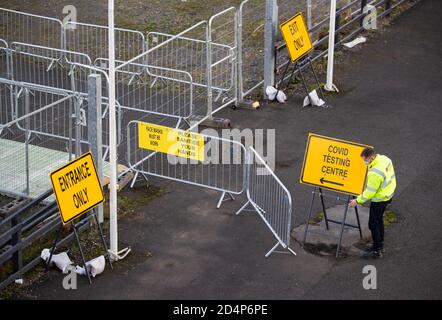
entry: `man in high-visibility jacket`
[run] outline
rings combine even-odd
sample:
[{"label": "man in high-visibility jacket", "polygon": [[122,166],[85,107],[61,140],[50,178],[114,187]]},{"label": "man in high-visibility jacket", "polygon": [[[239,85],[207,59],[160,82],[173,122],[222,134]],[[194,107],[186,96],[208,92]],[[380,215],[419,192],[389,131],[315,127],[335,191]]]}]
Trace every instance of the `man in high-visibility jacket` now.
[{"label": "man in high-visibility jacket", "polygon": [[363,258],[381,258],[384,252],[384,226],[383,217],[386,207],[392,200],[396,186],[396,181],[394,169],[392,161],[387,157],[383,155],[377,154],[373,148],[368,147],[363,149],[361,156],[368,167],[366,187],[362,194],[350,202],[349,206],[354,207],[367,201],[371,200],[369,219],[369,228],[372,235],[373,245],[364,253]]}]

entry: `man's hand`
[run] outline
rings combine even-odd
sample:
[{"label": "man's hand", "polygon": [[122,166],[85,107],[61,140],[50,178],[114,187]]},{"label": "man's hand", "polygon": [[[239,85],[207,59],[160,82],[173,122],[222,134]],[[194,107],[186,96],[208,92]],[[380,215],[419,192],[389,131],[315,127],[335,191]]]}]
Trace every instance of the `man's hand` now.
[{"label": "man's hand", "polygon": [[352,199],[354,200],[351,200],[348,206],[350,207],[348,208],[354,208],[356,207],[358,203],[357,203],[356,199]]}]

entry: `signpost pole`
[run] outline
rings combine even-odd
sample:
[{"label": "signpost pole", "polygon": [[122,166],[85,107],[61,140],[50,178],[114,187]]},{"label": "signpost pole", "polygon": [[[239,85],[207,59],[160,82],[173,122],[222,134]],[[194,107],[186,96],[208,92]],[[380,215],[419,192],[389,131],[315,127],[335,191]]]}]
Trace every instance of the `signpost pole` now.
[{"label": "signpost pole", "polygon": [[61,223],[60,227],[57,232],[56,237],[54,241],[54,243],[52,247],[51,248],[50,255],[47,261],[46,262],[46,266],[45,270],[48,271],[48,268],[52,259],[52,257],[56,248],[56,246],[58,242],[60,236],[63,228],[63,224]]},{"label": "signpost pole", "polygon": [[93,284],[92,283],[88,268],[87,268],[85,259],[80,241],[78,235],[75,224],[72,222],[71,221],[71,225],[73,229],[78,247],[79,247],[79,251],[81,256],[82,261],[85,272],[88,278],[89,284]]},{"label": "signpost pole", "polygon": [[321,202],[323,210],[325,223],[326,225],[326,229],[329,230],[328,218],[327,215],[325,206],[324,199],[322,191],[322,188],[319,188]]},{"label": "signpost pole", "polygon": [[303,83],[305,91],[306,91],[307,95],[308,98],[311,106],[313,106],[313,104],[308,87],[306,83],[306,81],[302,72],[302,70],[301,66],[299,62],[297,62],[297,67]]},{"label": "signpost pole", "polygon": [[[355,210],[355,211],[357,222],[358,227],[361,240],[363,238],[361,226],[359,216],[358,209],[356,205]],[[351,198],[355,199],[356,197],[354,196]]]},{"label": "signpost pole", "polygon": [[345,208],[343,219],[342,221],[340,234],[339,241],[337,247],[336,254],[336,258],[338,258],[340,251],[342,241],[344,230],[346,224],[346,220],[348,211],[348,205],[350,201],[351,197],[352,196],[348,196]]},{"label": "signpost pole", "polygon": [[315,196],[316,196],[316,187],[315,187],[312,193],[312,197],[309,211],[305,227],[305,229],[303,241],[302,247],[304,247],[306,240],[308,231],[309,223],[310,221],[313,208]]},{"label": "signpost pole", "polygon": [[99,222],[99,217],[97,217],[97,214],[94,209],[93,213],[92,213],[96,222],[99,233],[100,238],[102,242],[103,246],[105,250],[105,258],[106,256],[110,265],[111,269],[113,269],[112,260],[109,252],[108,249],[103,233],[101,226],[101,225]]}]

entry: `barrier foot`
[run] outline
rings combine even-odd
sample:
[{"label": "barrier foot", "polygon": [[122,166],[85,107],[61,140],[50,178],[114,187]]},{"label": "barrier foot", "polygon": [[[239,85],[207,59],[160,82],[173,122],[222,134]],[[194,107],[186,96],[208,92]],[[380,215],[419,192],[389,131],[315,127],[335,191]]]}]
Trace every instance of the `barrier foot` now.
[{"label": "barrier foot", "polygon": [[292,255],[297,256],[296,252],[294,251],[289,247],[287,246],[285,249],[288,251],[276,251],[276,249],[280,244],[278,241],[273,248],[264,256],[267,258],[273,253],[290,254],[294,254]]},{"label": "barrier foot", "polygon": [[112,261],[116,261],[124,259],[131,251],[131,248],[129,247],[126,248],[121,250],[117,252],[116,253],[110,250],[108,250],[108,253],[111,258]]},{"label": "barrier foot", "polygon": [[235,214],[235,215],[239,215],[242,211],[244,211],[246,207],[250,204],[250,201],[248,200]]},{"label": "barrier foot", "polygon": [[130,187],[131,189],[133,188],[135,183],[136,183],[139,173],[138,171],[137,171],[134,176],[131,183]]},{"label": "barrier foot", "polygon": [[[222,202],[231,200],[234,201],[235,199],[231,193],[223,192],[217,204],[216,208],[219,209],[221,206]],[[225,199],[226,194],[230,196],[228,197],[231,199]]]}]

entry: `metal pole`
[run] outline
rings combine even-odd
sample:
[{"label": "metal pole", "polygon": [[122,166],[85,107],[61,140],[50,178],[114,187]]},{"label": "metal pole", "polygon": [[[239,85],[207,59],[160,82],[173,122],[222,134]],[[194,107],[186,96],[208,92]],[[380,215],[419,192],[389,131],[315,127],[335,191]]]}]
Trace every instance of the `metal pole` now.
[{"label": "metal pole", "polygon": [[337,87],[333,83],[333,76],[334,58],[335,36],[336,11],[336,0],[330,0],[330,8],[329,31],[329,37],[328,52],[327,75],[326,85],[325,83],[324,89],[328,91],[334,91],[338,92]]},{"label": "metal pole", "polygon": [[308,30],[311,30],[312,28],[312,4],[311,0],[306,0],[307,12],[307,24]]},{"label": "metal pole", "polygon": [[209,21],[209,23],[206,30],[206,53],[207,67],[206,65],[207,71],[207,102],[208,108],[207,112],[208,120],[212,120],[213,116],[212,117],[213,105],[213,101],[212,78],[212,50],[211,41],[212,43],[211,36],[211,24]]},{"label": "metal pole", "polygon": [[109,214],[110,220],[110,250],[115,260],[118,258],[118,241],[117,218],[117,161],[116,138],[116,118],[115,95],[115,48],[114,25],[114,0],[108,0],[108,17],[109,31],[108,35],[109,47],[109,138],[110,144],[109,148],[110,176],[110,210]]},{"label": "metal pole", "polygon": [[122,250],[118,251],[118,237],[117,214],[117,142],[116,106],[115,93],[115,42],[114,19],[114,0],[109,0],[108,5],[109,44],[109,125],[109,165],[110,169],[109,198],[109,209],[110,231],[110,253],[114,260],[121,260],[130,252],[130,248],[126,248]]},{"label": "metal pole", "polygon": [[[25,192],[28,196],[30,193],[30,171],[29,166],[30,168],[29,153],[29,132],[30,120],[28,116],[25,121],[25,149],[26,181],[26,192]],[[30,96],[29,89],[25,88],[25,114],[29,114],[30,112]]]},{"label": "metal pole", "polygon": [[[88,136],[89,148],[93,155],[97,168],[98,175],[101,182],[103,181],[102,168],[102,97],[102,92],[101,75],[97,74],[92,74],[88,76]],[[103,206],[102,204],[97,207],[98,217],[98,222],[102,224],[104,220],[103,213]]]},{"label": "metal pole", "polygon": [[274,86],[275,79],[274,75],[275,71],[274,69],[275,65],[275,36],[276,32],[275,32],[278,20],[278,16],[277,9],[276,0],[266,0],[265,29],[264,68],[264,93],[267,86]]}]

